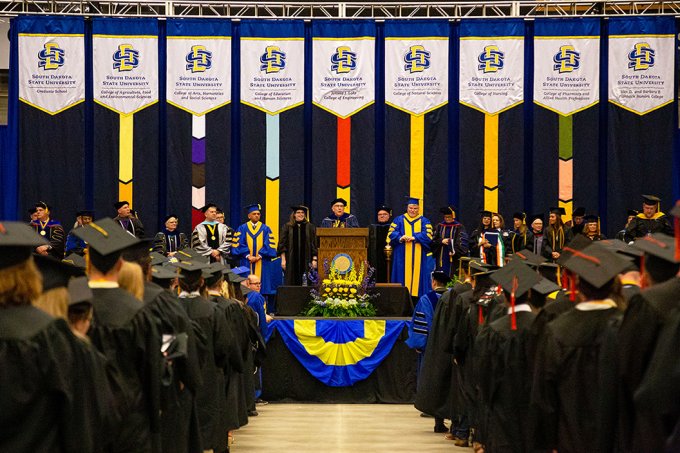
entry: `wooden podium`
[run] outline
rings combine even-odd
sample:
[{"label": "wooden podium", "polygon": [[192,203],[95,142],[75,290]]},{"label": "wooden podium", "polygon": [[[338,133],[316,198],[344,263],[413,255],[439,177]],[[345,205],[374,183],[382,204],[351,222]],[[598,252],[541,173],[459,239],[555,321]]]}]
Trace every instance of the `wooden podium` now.
[{"label": "wooden podium", "polygon": [[316,235],[319,239],[318,260],[318,270],[321,278],[325,278],[324,265],[324,261],[327,260],[330,267],[334,257],[341,253],[348,254],[351,258],[358,269],[367,258],[368,228],[316,228]]}]

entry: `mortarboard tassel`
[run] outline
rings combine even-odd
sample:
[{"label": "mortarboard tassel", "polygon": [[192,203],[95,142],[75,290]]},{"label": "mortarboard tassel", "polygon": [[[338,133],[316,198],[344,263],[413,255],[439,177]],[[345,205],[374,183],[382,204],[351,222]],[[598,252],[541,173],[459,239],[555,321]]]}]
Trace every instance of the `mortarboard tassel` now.
[{"label": "mortarboard tassel", "polygon": [[[640,257],[640,275],[643,276],[645,271],[645,256],[643,255],[641,256]],[[643,279],[641,287],[643,289],[649,286],[648,285],[646,282],[646,279]]]},{"label": "mortarboard tassel", "polygon": [[575,303],[576,299],[575,279],[573,276],[572,276],[571,275],[569,280],[570,286],[570,301]]},{"label": "mortarboard tassel", "polygon": [[478,305],[478,325],[482,325],[484,324],[484,320],[483,309],[481,305]]},{"label": "mortarboard tassel", "polygon": [[516,298],[516,293],[518,286],[518,277],[514,275],[513,279],[510,303],[511,303],[511,330],[517,330],[517,324],[515,308]]}]

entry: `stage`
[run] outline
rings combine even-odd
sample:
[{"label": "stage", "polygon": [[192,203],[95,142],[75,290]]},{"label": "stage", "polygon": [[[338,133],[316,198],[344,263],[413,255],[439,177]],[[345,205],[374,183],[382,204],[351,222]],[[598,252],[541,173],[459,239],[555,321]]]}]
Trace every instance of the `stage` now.
[{"label": "stage", "polygon": [[263,392],[261,397],[267,401],[338,403],[413,403],[416,387],[416,353],[405,345],[410,318],[321,318],[277,317],[270,325],[270,333],[267,344],[267,357],[262,367]]}]

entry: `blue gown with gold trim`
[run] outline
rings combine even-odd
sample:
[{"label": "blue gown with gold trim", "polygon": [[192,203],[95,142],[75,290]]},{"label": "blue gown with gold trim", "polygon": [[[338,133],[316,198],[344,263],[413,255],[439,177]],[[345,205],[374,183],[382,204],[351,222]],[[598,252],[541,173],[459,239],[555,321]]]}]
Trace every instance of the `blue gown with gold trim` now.
[{"label": "blue gown with gold trim", "polygon": [[[391,281],[395,283],[400,283],[407,287],[412,297],[419,297],[431,290],[431,273],[434,269],[435,265],[430,249],[432,243],[433,233],[431,222],[421,215],[414,218],[409,217],[408,214],[403,214],[394,219],[390,227],[387,239],[393,250],[393,259]],[[406,243],[398,241],[403,235],[415,237],[415,241]]]},{"label": "blue gown with gold trim", "polygon": [[[250,268],[250,273],[258,276],[261,280],[262,284],[260,293],[265,294],[276,294],[276,288],[280,282],[282,277],[273,275],[277,268],[280,275],[281,267],[273,265],[272,260],[277,257],[276,252],[276,240],[270,227],[260,222],[253,225],[252,222],[247,222],[238,227],[234,235],[233,243],[231,252],[233,257],[240,258],[239,266],[246,266]],[[248,255],[255,256],[260,255],[262,259],[254,263],[250,263],[247,258]]]}]

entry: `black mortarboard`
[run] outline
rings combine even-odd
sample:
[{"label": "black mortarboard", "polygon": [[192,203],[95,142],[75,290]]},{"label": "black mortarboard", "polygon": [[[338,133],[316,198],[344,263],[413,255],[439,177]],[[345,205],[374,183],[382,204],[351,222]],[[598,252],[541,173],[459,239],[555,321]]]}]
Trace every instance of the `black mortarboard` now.
[{"label": "black mortarboard", "polygon": [[203,269],[204,277],[206,278],[211,277],[215,277],[220,278],[223,274],[225,267],[222,263],[218,262],[212,262],[207,268]]},{"label": "black mortarboard", "polygon": [[379,211],[384,211],[388,212],[389,215],[392,216],[392,210],[390,207],[383,205],[379,207],[378,207],[376,211],[376,213],[381,212]]},{"label": "black mortarboard", "polygon": [[188,248],[177,251],[174,257],[181,261],[183,260],[196,261],[205,263],[209,263],[210,259],[210,256],[205,256],[200,253],[193,248]]},{"label": "black mortarboard", "polygon": [[484,288],[490,288],[495,284],[491,277],[496,270],[491,271],[483,272],[475,274],[473,276],[475,283],[475,289]]},{"label": "black mortarboard", "polygon": [[439,212],[445,215],[450,215],[454,217],[455,218],[456,216],[455,211],[456,211],[455,207],[451,206],[448,206],[440,208]]},{"label": "black mortarboard", "polygon": [[639,238],[635,240],[633,247],[641,250],[647,254],[660,258],[670,263],[680,263],[680,260],[676,259],[675,248],[675,238],[662,233],[655,233],[652,235]]},{"label": "black mortarboard", "polygon": [[586,215],[588,216],[584,216],[583,221],[585,223],[595,223],[599,222],[599,217],[596,215]]},{"label": "black mortarboard", "polygon": [[580,278],[596,288],[601,288],[629,266],[630,262],[621,257],[617,254],[596,243],[594,243],[589,246],[581,250],[574,250],[572,256],[564,263],[564,267],[577,274]]},{"label": "black mortarboard", "polygon": [[583,207],[578,207],[573,211],[572,216],[573,217],[583,217],[585,214],[585,208]]},{"label": "black mortarboard", "polygon": [[158,252],[151,252],[150,255],[149,255],[151,259],[150,264],[152,266],[159,265],[164,263],[169,260],[168,259],[167,257]]},{"label": "black mortarboard", "polygon": [[543,296],[546,296],[556,291],[562,290],[560,286],[548,279],[540,276],[540,281],[533,285],[531,289],[536,292]]},{"label": "black mortarboard", "polygon": [[205,213],[208,209],[213,208],[218,208],[216,204],[212,203],[209,203],[205,205],[200,209],[202,213]]},{"label": "black mortarboard", "polygon": [[93,297],[93,293],[88,283],[88,278],[84,276],[80,277],[72,278],[68,283],[69,300],[68,305],[70,306],[85,303],[90,303]]},{"label": "black mortarboard", "polygon": [[169,214],[165,216],[163,222],[164,224],[168,222],[171,218],[179,219],[177,215],[175,214]]},{"label": "black mortarboard", "polygon": [[493,271],[499,268],[497,266],[489,264],[488,264],[472,260],[474,261],[470,261],[469,267],[471,271],[475,271],[475,273],[479,273]]},{"label": "black mortarboard", "polygon": [[37,210],[37,208],[42,208],[46,210],[50,210],[51,208],[46,202],[42,201],[38,201],[34,206]]},{"label": "black mortarboard", "polygon": [[187,273],[200,272],[204,270],[209,268],[209,264],[202,262],[194,261],[190,261],[182,261],[174,262],[170,264],[171,266],[178,267],[181,271]]},{"label": "black mortarboard", "polygon": [[27,210],[27,211],[29,214],[31,216],[37,212],[37,209],[34,207],[32,207]]},{"label": "black mortarboard", "polygon": [[557,264],[562,265],[571,257],[572,253],[569,249],[577,250],[581,250],[593,244],[593,242],[589,239],[583,235],[577,234],[569,243],[565,245],[565,246],[560,253],[560,257],[555,261]]},{"label": "black mortarboard", "polygon": [[446,284],[450,281],[450,277],[444,272],[440,271],[433,271],[431,274],[432,279],[436,280],[436,281],[441,283]]},{"label": "black mortarboard", "polygon": [[301,205],[295,205],[290,207],[290,209],[294,212],[300,210],[304,211],[305,215],[305,218],[309,219],[309,207],[305,206],[300,204]]},{"label": "black mortarboard", "polygon": [[330,204],[332,206],[338,203],[340,203],[344,205],[342,206],[347,206],[347,202],[345,199],[341,198],[337,198],[333,200],[332,200]]},{"label": "black mortarboard", "polygon": [[175,267],[155,265],[151,267],[151,278],[159,280],[170,280],[176,278],[184,278],[175,271]]},{"label": "black mortarboard", "polygon": [[109,217],[98,220],[82,227],[73,230],[73,234],[88,243],[89,248],[102,256],[107,256],[122,252],[124,249],[140,243],[140,240],[123,229]]},{"label": "black mortarboard", "polygon": [[89,217],[94,218],[95,214],[96,213],[92,210],[81,210],[76,212],[76,217],[86,216]]},{"label": "black mortarboard", "polygon": [[515,212],[513,215],[513,219],[518,219],[524,221],[526,220],[526,214],[523,212]]},{"label": "black mortarboard", "polygon": [[226,273],[228,281],[232,283],[239,283],[247,279],[237,274],[235,274],[231,269],[230,271]]},{"label": "black mortarboard", "polygon": [[113,205],[116,210],[120,209],[122,207],[127,204],[129,205],[129,202],[127,201],[117,201],[119,202],[115,202]]},{"label": "black mortarboard", "polygon": [[50,256],[36,255],[34,258],[37,266],[42,275],[43,283],[43,291],[47,291],[56,288],[67,287],[69,279],[75,276],[83,276],[84,274],[83,270],[65,263]]},{"label": "black mortarboard", "polygon": [[9,267],[20,263],[28,259],[35,248],[49,243],[45,239],[36,233],[34,229],[20,222],[0,222],[0,269]]},{"label": "black mortarboard", "polygon": [[243,296],[245,296],[250,293],[254,291],[247,286],[241,285],[241,292]]},{"label": "black mortarboard", "polygon": [[546,262],[547,260],[546,258],[531,251],[527,249],[523,249],[516,252],[512,255],[513,259],[517,259],[522,261],[526,264],[533,266],[537,266],[541,264]]},{"label": "black mortarboard", "polygon": [[566,212],[564,208],[562,207],[550,207],[549,210],[550,213],[553,213],[561,216],[566,215]]},{"label": "black mortarboard", "polygon": [[660,198],[654,195],[642,195],[643,200],[643,204],[653,206],[658,206],[661,200]]},{"label": "black mortarboard", "polygon": [[142,238],[138,243],[131,246],[127,248],[122,252],[122,256],[124,260],[131,262],[136,262],[140,264],[148,262],[150,253],[151,252],[153,239],[149,238]]},{"label": "black mortarboard", "polygon": [[515,290],[515,297],[519,298],[525,294],[532,286],[540,281],[541,277],[533,270],[519,260],[513,260],[505,266],[497,270],[490,276],[491,280],[498,284],[509,294],[513,291],[514,282],[516,277],[517,288]]},{"label": "black mortarboard", "polygon": [[492,215],[491,211],[486,210],[482,210],[481,212],[480,210],[480,215],[482,218],[485,217],[492,217]]},{"label": "black mortarboard", "polygon": [[627,212],[627,216],[637,216],[639,213],[639,211],[631,209],[628,209]]},{"label": "black mortarboard", "polygon": [[528,223],[530,224],[537,220],[537,219],[542,221],[543,223],[545,218],[543,214],[535,214],[531,216]]},{"label": "black mortarboard", "polygon": [[83,270],[86,269],[86,262],[84,257],[79,255],[75,253],[71,253],[65,257],[62,261],[67,264]]},{"label": "black mortarboard", "polygon": [[615,252],[620,254],[631,259],[640,258],[644,253],[643,251],[637,248],[632,246],[627,243],[617,239],[609,239],[605,240],[599,241],[600,245],[604,246]]},{"label": "black mortarboard", "polygon": [[559,266],[557,264],[549,262],[545,262],[540,264],[538,268],[539,274],[544,277],[550,280],[550,281],[557,282],[558,278],[557,278],[559,270]]}]

